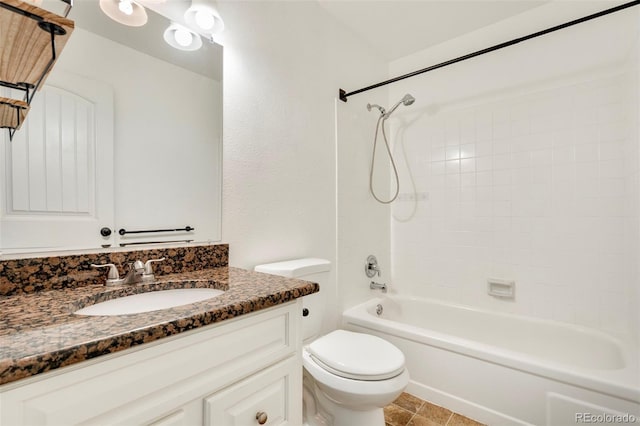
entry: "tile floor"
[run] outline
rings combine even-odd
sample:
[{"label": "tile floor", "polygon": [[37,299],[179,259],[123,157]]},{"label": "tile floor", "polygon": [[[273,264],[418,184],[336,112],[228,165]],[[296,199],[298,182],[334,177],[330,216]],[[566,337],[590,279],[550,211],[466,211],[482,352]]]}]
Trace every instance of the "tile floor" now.
[{"label": "tile floor", "polygon": [[402,393],[395,401],[384,408],[385,420],[386,426],[483,426],[483,424],[451,411],[445,408],[435,405],[407,393]]}]

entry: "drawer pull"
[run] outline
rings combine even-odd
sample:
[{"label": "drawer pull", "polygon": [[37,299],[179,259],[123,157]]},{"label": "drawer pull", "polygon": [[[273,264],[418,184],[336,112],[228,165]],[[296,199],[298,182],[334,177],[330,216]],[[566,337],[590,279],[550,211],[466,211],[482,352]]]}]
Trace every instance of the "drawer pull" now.
[{"label": "drawer pull", "polygon": [[268,419],[268,417],[267,413],[261,411],[256,414],[256,419],[260,425],[262,425],[266,423]]}]

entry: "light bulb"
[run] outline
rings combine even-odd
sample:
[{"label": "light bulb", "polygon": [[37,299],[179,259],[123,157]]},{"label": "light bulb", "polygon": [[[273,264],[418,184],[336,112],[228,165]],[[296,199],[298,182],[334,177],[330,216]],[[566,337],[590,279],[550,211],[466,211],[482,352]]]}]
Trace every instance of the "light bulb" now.
[{"label": "light bulb", "polygon": [[190,46],[193,40],[193,36],[189,30],[183,28],[179,28],[175,30],[174,35],[175,41],[181,46],[185,47]]},{"label": "light bulb", "polygon": [[133,11],[133,6],[130,0],[120,0],[118,7],[120,11],[126,15],[132,15]]},{"label": "light bulb", "polygon": [[214,27],[215,23],[215,19],[212,13],[205,10],[198,10],[195,14],[195,21],[198,26],[199,27],[204,30],[210,30]]}]

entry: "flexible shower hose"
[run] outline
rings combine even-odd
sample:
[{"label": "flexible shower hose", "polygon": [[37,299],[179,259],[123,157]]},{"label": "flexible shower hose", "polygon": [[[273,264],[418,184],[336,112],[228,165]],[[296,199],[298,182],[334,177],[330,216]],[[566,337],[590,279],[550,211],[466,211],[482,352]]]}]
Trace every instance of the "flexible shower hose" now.
[{"label": "flexible shower hose", "polygon": [[[386,119],[385,115],[381,114],[376,125],[376,129],[374,138],[373,151],[370,170],[369,183],[369,188],[371,193],[375,200],[383,204],[390,204],[398,197],[399,191],[399,181],[397,169],[389,145],[384,127]],[[395,193],[391,199],[386,201],[380,199],[376,194],[373,187],[373,178],[377,141],[378,134],[380,126],[382,129],[382,134],[386,149],[389,156],[394,173],[396,186]]]}]

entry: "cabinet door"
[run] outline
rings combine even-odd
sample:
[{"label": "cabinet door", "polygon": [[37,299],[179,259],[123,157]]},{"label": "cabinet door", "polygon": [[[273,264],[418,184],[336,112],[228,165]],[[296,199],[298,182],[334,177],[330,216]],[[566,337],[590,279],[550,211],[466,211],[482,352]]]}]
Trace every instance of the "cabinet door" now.
[{"label": "cabinet door", "polygon": [[6,130],[0,134],[0,143],[4,137],[4,144],[0,151],[0,169],[4,173],[0,178],[0,249],[9,252],[27,249],[31,251],[56,248],[98,247],[113,244],[114,236],[102,237],[100,231],[102,227],[114,228],[113,123],[113,89],[104,83],[82,77],[57,68],[48,78],[47,83],[34,98],[28,119],[10,143]]},{"label": "cabinet door", "polygon": [[[301,369],[295,358],[282,362],[210,396],[204,400],[205,407],[203,424],[209,426],[247,426],[264,424],[269,426],[284,425],[297,425],[302,424],[302,410]],[[262,423],[257,419],[261,416]]]}]

